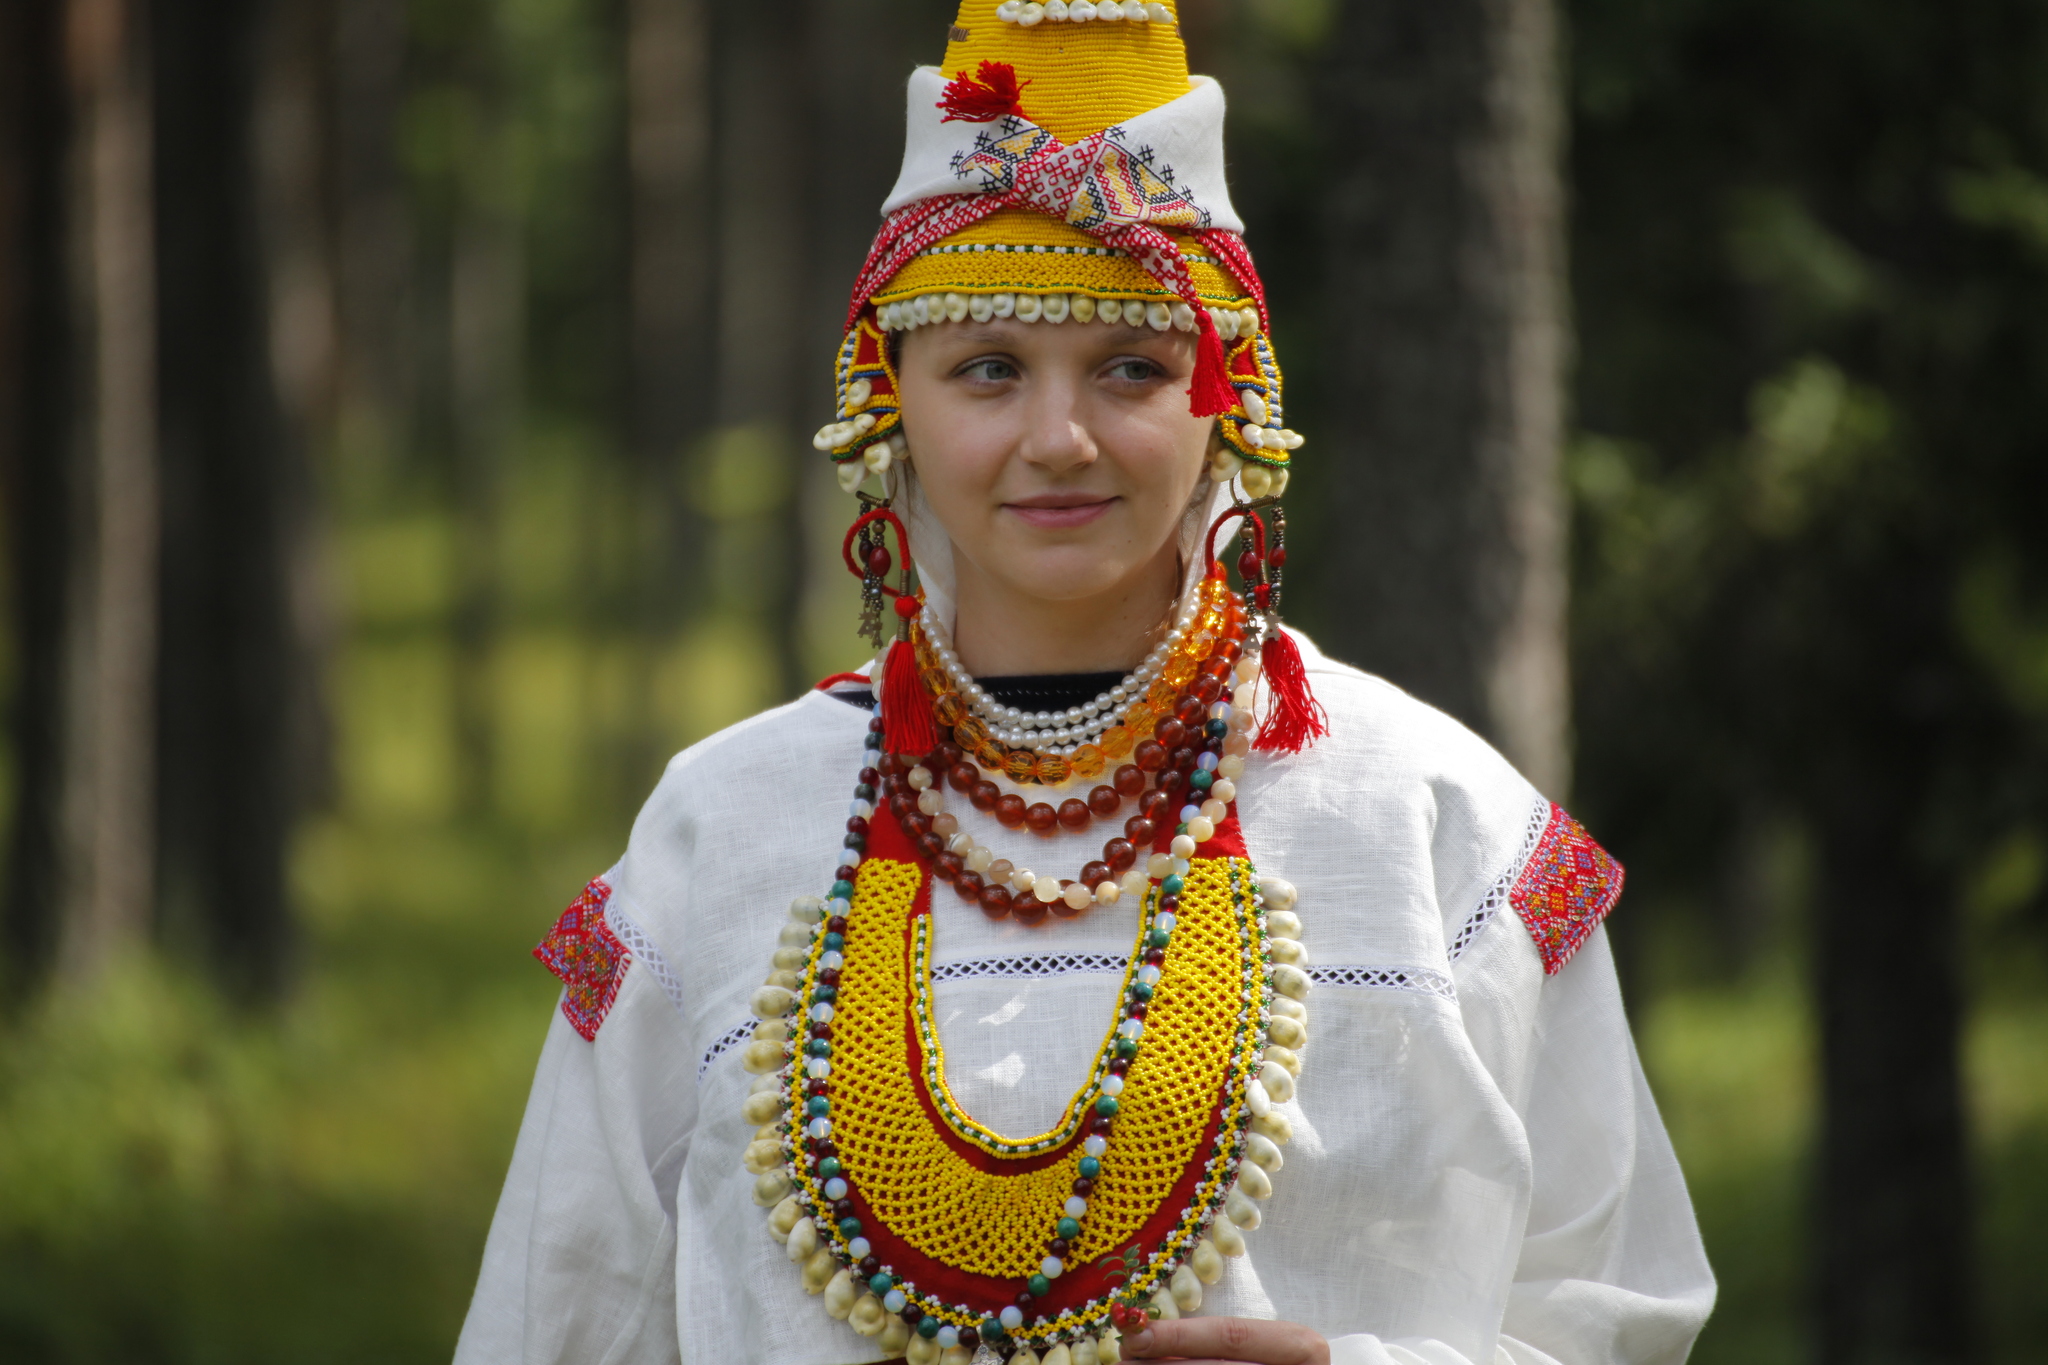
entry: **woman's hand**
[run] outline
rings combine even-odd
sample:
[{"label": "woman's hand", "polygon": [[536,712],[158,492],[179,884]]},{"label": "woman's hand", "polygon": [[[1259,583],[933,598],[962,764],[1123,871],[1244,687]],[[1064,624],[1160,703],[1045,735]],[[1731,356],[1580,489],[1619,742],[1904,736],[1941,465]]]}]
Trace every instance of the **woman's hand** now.
[{"label": "woman's hand", "polygon": [[1328,1342],[1317,1332],[1295,1323],[1233,1317],[1161,1320],[1122,1340],[1122,1353],[1125,1359],[1177,1358],[1195,1365],[1227,1365],[1232,1361],[1253,1365],[1329,1365]]}]

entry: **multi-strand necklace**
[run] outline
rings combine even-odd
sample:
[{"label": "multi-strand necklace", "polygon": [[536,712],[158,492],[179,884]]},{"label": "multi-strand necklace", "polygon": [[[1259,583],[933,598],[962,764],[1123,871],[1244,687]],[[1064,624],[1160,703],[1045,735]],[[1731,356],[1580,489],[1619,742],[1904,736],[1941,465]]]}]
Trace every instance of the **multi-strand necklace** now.
[{"label": "multi-strand necklace", "polygon": [[[920,617],[911,636],[941,742],[924,754],[886,753],[884,716],[871,719],[838,869],[825,896],[798,899],[752,1008],[761,1020],[743,1059],[758,1077],[742,1111],[757,1131],[744,1157],[769,1226],[829,1314],[917,1365],[1101,1365],[1118,1360],[1119,1328],[1195,1309],[1254,1226],[1291,1129],[1278,1107],[1291,1098],[1305,1036],[1307,980],[1292,887],[1252,869],[1237,827],[1236,786],[1248,750],[1260,656],[1247,646],[1247,610],[1216,571],[1143,667],[1084,707],[1014,716],[961,670],[934,622]],[[935,882],[945,881],[989,916],[1034,923],[1135,897],[1140,920],[1115,1004],[1085,1081],[1047,1132],[1013,1140],[979,1125],[951,1095],[931,999]],[[1115,817],[1130,799],[1138,809],[1073,880],[1033,873],[968,834],[944,807],[948,788],[1008,826],[1047,834]],[[982,773],[1055,788],[1108,777],[1084,796],[1030,803]]]}]

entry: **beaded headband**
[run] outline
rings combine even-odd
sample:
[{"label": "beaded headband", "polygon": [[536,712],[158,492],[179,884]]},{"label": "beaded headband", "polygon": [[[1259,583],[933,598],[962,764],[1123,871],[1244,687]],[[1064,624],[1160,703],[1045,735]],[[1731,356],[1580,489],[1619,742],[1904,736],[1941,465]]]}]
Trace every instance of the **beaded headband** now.
[{"label": "beaded headband", "polygon": [[1197,363],[1189,394],[1193,414],[1220,418],[1210,476],[1220,482],[1238,478],[1251,498],[1276,495],[1286,486],[1290,452],[1304,440],[1282,424],[1281,373],[1272,348],[1263,293],[1223,176],[1223,95],[1214,80],[1188,75],[1174,7],[1164,4],[963,0],[942,71],[921,67],[908,81],[906,150],[900,178],[884,206],[885,218],[853,292],[836,366],[837,418],[817,431],[812,444],[832,456],[849,493],[905,456],[892,337],[923,325],[1000,317],[1050,325],[1120,323],[1196,334]]}]

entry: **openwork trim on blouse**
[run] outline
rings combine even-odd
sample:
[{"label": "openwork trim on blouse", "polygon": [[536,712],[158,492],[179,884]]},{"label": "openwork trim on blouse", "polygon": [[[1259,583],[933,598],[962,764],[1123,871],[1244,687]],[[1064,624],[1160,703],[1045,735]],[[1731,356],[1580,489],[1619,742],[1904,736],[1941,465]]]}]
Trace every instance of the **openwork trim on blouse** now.
[{"label": "openwork trim on blouse", "polygon": [[1454,936],[1447,956],[1455,962],[1505,905],[1511,905],[1535,941],[1546,974],[1555,974],[1567,963],[1611,911],[1622,892],[1624,867],[1598,845],[1575,819],[1555,803],[1540,797],[1532,808],[1521,848],[1512,864],[1497,879]]}]

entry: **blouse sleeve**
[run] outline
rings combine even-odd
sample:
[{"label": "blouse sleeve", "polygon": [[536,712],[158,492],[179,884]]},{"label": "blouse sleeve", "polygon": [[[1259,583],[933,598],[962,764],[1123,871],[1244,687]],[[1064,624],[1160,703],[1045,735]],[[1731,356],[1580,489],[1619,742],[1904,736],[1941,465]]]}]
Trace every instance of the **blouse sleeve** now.
[{"label": "blouse sleeve", "polygon": [[676,1188],[695,1120],[695,1088],[680,1015],[650,971],[635,959],[625,966],[586,1040],[573,1007],[577,992],[573,982],[553,1017],[504,1188],[486,1244],[481,1274],[456,1352],[456,1365],[554,1365],[657,1365],[679,1361],[675,1308]]},{"label": "blouse sleeve", "polygon": [[1596,929],[1568,964],[1545,976],[1528,935],[1506,916],[1475,956],[1492,959],[1460,972],[1460,986],[1476,1045],[1508,1100],[1522,1116],[1534,1181],[1517,1264],[1504,1296],[1495,1354],[1490,1362],[1475,1362],[1440,1341],[1349,1335],[1330,1342],[1334,1365],[1681,1365],[1714,1303],[1715,1289],[1680,1170],[1644,1077],[1630,1034],[1605,933]]}]

